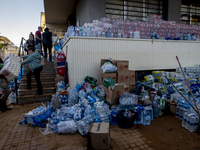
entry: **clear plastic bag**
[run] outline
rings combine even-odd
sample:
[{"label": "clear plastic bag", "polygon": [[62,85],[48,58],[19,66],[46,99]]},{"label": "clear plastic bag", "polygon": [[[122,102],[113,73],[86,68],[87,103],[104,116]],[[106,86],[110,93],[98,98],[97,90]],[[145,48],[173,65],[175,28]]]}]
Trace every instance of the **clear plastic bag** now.
[{"label": "clear plastic bag", "polygon": [[70,134],[76,133],[77,129],[77,127],[76,123],[72,120],[70,121],[60,121],[57,125],[57,133],[59,134],[63,134],[72,133]]},{"label": "clear plastic bag", "polygon": [[14,93],[13,91],[9,94],[8,99],[8,104],[14,103],[15,105],[16,103],[16,93]]}]

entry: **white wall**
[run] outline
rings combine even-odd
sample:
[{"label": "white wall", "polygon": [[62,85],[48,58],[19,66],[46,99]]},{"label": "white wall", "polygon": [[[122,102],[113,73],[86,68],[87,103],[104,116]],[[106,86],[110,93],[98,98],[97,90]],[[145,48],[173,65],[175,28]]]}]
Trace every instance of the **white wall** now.
[{"label": "white wall", "polygon": [[199,58],[200,54],[199,48],[200,46],[200,42],[177,41],[155,40],[153,43],[152,40],[146,40],[142,39],[138,40],[130,39],[122,39],[100,38],[74,37],[71,37],[63,48],[64,52],[68,45],[67,59],[68,63],[70,86],[74,89],[77,83],[82,83],[87,75],[94,77],[99,81],[100,75],[100,59],[106,59],[111,58],[117,60],[129,60],[129,70],[146,70],[169,69],[175,69],[178,65],[175,56],[178,56],[182,66],[192,66],[196,64],[200,64]]}]

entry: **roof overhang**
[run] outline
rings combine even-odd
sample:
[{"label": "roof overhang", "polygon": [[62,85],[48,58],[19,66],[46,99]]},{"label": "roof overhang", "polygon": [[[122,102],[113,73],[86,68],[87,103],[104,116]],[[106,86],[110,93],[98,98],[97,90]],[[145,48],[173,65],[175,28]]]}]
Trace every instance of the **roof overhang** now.
[{"label": "roof overhang", "polygon": [[65,24],[67,21],[67,19],[71,12],[73,8],[75,1],[76,0],[44,0],[44,6],[45,14],[46,24],[50,23],[55,24]]}]

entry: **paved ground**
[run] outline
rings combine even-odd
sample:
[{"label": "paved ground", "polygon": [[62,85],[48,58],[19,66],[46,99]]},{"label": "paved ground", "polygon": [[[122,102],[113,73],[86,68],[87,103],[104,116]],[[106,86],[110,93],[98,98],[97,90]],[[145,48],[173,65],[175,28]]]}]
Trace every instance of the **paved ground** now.
[{"label": "paved ground", "polygon": [[[20,150],[24,149],[25,150],[32,150],[36,149],[38,150],[53,149],[58,150],[56,149],[62,150],[60,149],[68,150],[66,149],[73,150],[87,150],[87,142],[86,138],[81,136],[78,132],[75,134],[59,135],[56,133],[48,135],[42,135],[39,131],[39,127],[33,127],[26,125],[21,126],[19,123],[23,118],[24,114],[33,109],[37,107],[37,103],[33,104],[28,104],[21,106],[12,106],[13,110],[2,113],[0,111],[0,149]],[[147,149],[151,150],[147,143],[148,143],[146,139],[140,134],[138,130],[134,128],[130,129],[121,129],[116,125],[111,125],[111,149],[114,150],[132,149],[136,150],[143,149]]]},{"label": "paved ground", "polygon": [[[121,129],[116,125],[111,125],[110,132],[111,130],[111,150],[124,150],[122,149],[131,150],[149,150],[154,149],[158,150],[162,149],[163,150],[188,149],[192,149],[196,150],[200,149],[200,136],[196,133],[192,133],[182,127],[181,126],[181,121],[173,116],[167,116],[156,118],[152,121],[150,126],[139,125],[130,129]],[[86,138],[81,136],[78,132],[76,134],[58,135],[56,133],[48,135],[42,135],[39,131],[39,127],[33,127],[26,125],[22,126],[18,123],[23,119],[24,114],[33,109],[37,107],[37,103],[33,104],[28,104],[21,106],[13,105],[13,110],[2,113],[0,111],[0,149],[8,149],[15,150],[13,149],[22,150],[32,150],[36,149],[40,150],[63,150],[82,150],[87,149],[87,142]],[[168,128],[172,129],[169,132]]]}]

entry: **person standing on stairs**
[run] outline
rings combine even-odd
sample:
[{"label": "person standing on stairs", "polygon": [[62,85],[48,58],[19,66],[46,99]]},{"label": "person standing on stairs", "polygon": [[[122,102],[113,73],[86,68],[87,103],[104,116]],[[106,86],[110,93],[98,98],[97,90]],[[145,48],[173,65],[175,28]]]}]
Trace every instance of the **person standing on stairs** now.
[{"label": "person standing on stairs", "polygon": [[52,61],[52,51],[51,53],[52,45],[52,36],[57,35],[49,31],[49,28],[45,28],[45,30],[43,31],[45,31],[42,35],[42,39],[44,51],[45,55],[44,56],[47,62],[47,48],[49,52],[49,61]]},{"label": "person standing on stairs", "polygon": [[41,56],[42,54],[42,41],[41,37],[42,27],[39,26],[38,29],[39,30],[35,32],[36,40],[36,47],[38,50],[38,52]]},{"label": "person standing on stairs", "polygon": [[[8,108],[6,104],[6,101],[10,93],[9,88],[8,90],[9,83],[5,77],[6,76],[9,74],[0,74],[0,86],[2,90],[2,94],[0,98],[0,109],[3,113],[4,112],[7,110],[11,110],[13,108]],[[0,70],[1,70],[3,66],[3,62],[1,58],[0,59]]]},{"label": "person standing on stairs", "polygon": [[33,33],[31,32],[29,36],[29,38],[26,42],[26,50],[28,55],[28,50],[31,46],[35,51],[36,47],[35,45],[37,44],[35,42]]},{"label": "person standing on stairs", "polygon": [[27,78],[28,90],[31,90],[31,77],[33,74],[37,83],[38,90],[36,94],[37,95],[42,95],[43,93],[43,91],[40,79],[40,74],[43,68],[41,64],[40,65],[41,59],[41,57],[39,53],[33,51],[35,51],[31,46],[28,50],[28,53],[29,55],[22,56],[22,58],[25,58],[26,60],[22,62],[21,61],[21,65],[27,64],[28,63],[31,70],[30,71],[27,75]]}]

